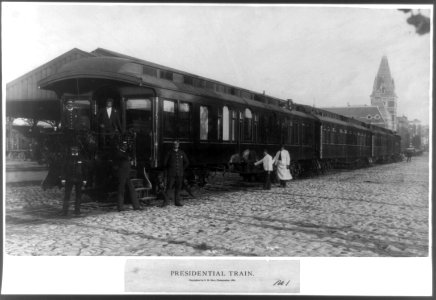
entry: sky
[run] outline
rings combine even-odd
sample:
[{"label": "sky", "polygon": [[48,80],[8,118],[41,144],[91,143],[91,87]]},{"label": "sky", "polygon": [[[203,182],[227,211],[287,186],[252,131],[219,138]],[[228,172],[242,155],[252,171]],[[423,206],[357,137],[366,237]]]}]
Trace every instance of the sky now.
[{"label": "sky", "polygon": [[[357,105],[370,105],[370,97],[375,77],[383,55],[387,55],[398,98],[398,116],[405,115],[409,120],[418,119],[428,125],[430,109],[431,34],[416,35],[414,27],[407,23],[408,14],[398,11],[399,7],[387,6],[365,7],[361,6],[257,5],[166,5],[115,4],[31,3],[2,3],[2,68],[3,84],[8,82],[74,48],[90,51],[100,47],[199,75],[283,99],[293,98],[294,102],[322,107]],[[420,6],[422,15],[433,16],[429,6]]]}]

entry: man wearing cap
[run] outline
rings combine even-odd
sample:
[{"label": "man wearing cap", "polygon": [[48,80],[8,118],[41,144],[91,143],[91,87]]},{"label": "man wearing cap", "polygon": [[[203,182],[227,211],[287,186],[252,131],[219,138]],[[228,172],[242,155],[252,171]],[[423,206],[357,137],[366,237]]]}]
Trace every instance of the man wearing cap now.
[{"label": "man wearing cap", "polygon": [[74,146],[76,142],[76,123],[77,125],[79,119],[79,115],[77,110],[74,105],[74,102],[71,100],[67,100],[65,103],[64,108],[64,112],[62,116],[61,123],[61,128],[63,132],[65,135],[65,141],[68,147]]},{"label": "man wearing cap", "polygon": [[173,145],[173,149],[168,152],[166,156],[164,161],[164,165],[167,171],[167,196],[162,206],[168,205],[168,199],[174,197],[176,207],[177,206],[183,206],[180,200],[180,189],[182,188],[184,173],[189,164],[187,156],[183,150],[179,149],[179,141],[174,141]]},{"label": "man wearing cap", "polygon": [[86,163],[79,154],[79,150],[77,146],[73,146],[68,149],[69,153],[64,165],[62,182],[65,186],[65,194],[63,202],[63,208],[61,214],[67,216],[69,212],[69,204],[71,193],[74,186],[75,188],[75,208],[74,212],[76,216],[80,216],[80,206],[82,191],[82,186],[86,185]]}]

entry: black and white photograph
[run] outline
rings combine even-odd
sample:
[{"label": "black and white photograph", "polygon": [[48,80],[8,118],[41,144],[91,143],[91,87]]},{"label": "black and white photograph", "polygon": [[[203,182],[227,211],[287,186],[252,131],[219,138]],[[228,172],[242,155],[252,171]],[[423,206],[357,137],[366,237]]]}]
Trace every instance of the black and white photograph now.
[{"label": "black and white photograph", "polygon": [[[2,293],[213,293],[263,294],[431,295],[432,218],[431,211],[433,5],[391,4],[379,5],[99,3],[61,2],[2,2],[3,232],[4,279]],[[71,279],[79,271],[85,284],[68,285],[65,280],[58,286],[37,283],[67,273]],[[358,288],[351,278],[363,278],[364,270],[372,270],[367,289]],[[25,288],[16,282],[22,276],[33,279],[39,267],[47,272]],[[400,270],[407,270],[407,278],[401,278]],[[93,286],[85,278],[98,278]]]}]

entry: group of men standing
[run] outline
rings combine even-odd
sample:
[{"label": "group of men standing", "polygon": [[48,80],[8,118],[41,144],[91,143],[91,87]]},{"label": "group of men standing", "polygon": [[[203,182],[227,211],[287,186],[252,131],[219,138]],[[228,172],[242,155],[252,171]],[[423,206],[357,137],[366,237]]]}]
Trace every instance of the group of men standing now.
[{"label": "group of men standing", "polygon": [[[118,181],[117,190],[117,205],[118,211],[124,211],[125,193],[126,189],[134,210],[143,210],[137,197],[135,189],[130,180],[130,176],[131,170],[129,152],[127,142],[119,137],[124,135],[121,124],[118,112],[113,106],[114,99],[108,97],[105,107],[99,110],[97,117],[100,144],[110,149],[111,157],[115,167]],[[77,113],[74,109],[73,101],[68,100],[65,105],[66,109],[62,124],[63,130],[67,138],[67,157],[65,158],[62,175],[62,183],[65,187],[65,192],[61,214],[65,216],[69,214],[69,206],[70,198],[73,187],[75,188],[75,203],[74,212],[76,216],[80,216],[80,205],[82,193],[82,189],[86,184],[87,164],[83,154],[77,142],[77,128],[75,128],[74,123],[77,118]],[[183,206],[180,197],[180,191],[183,185],[184,171],[189,166],[189,161],[185,152],[179,149],[179,142],[175,141],[173,145],[173,149],[168,152],[165,158],[164,164],[167,169],[167,182],[164,197],[163,207],[169,204],[169,199],[174,198],[175,206]]]},{"label": "group of men standing", "polygon": [[[61,181],[65,187],[65,191],[61,215],[66,216],[69,214],[69,205],[71,194],[74,187],[75,190],[75,198],[74,213],[76,217],[81,215],[80,205],[82,193],[82,188],[87,185],[88,162],[84,153],[84,144],[79,142],[79,137],[85,130],[89,130],[90,124],[82,122],[73,100],[67,100],[65,104],[65,108],[61,124],[63,133],[65,134],[65,145],[67,149],[62,170]],[[99,111],[97,117],[101,142],[106,140],[115,141],[114,134],[122,134],[122,129],[119,116],[117,110],[113,108],[114,99],[110,98],[106,100],[106,106]],[[118,165],[118,175],[120,183],[117,190],[118,201],[118,209],[122,211],[124,200],[124,190],[130,170],[128,156],[124,154],[123,147],[115,147],[114,158]],[[132,201],[134,208],[139,210],[139,203]],[[110,143],[115,146],[114,142]]]},{"label": "group of men standing", "polygon": [[264,172],[264,184],[263,188],[269,190],[271,189],[271,174],[273,171],[273,165],[275,165],[277,169],[277,176],[280,182],[280,187],[286,187],[286,181],[292,180],[292,176],[290,172],[290,165],[291,159],[289,153],[285,148],[283,144],[280,150],[276,154],[274,158],[270,155],[268,153],[267,149],[264,149],[264,157],[260,160],[254,163],[256,165],[263,164]]},{"label": "group of men standing", "polygon": [[[142,208],[137,198],[135,189],[130,180],[130,159],[126,143],[122,138],[120,142],[116,137],[124,136],[118,112],[113,106],[114,99],[108,97],[105,107],[99,110],[97,117],[98,122],[100,143],[114,150],[113,161],[117,170],[118,185],[117,188],[117,207],[119,211],[124,211],[124,196],[127,189],[132,205],[135,210],[141,210]],[[174,204],[177,206],[183,206],[180,197],[180,192],[184,184],[184,175],[185,171],[189,165],[189,161],[185,152],[180,149],[179,141],[175,141],[171,150],[166,154],[163,165],[166,169],[166,187],[161,188],[161,193],[164,200],[162,207],[169,205],[169,199],[174,198]],[[65,161],[64,176],[65,193],[63,205],[62,214],[67,215],[71,191],[75,187],[76,196],[75,207],[75,214],[80,216],[80,209],[81,191],[82,187],[86,185],[86,162],[83,158],[77,146],[72,144],[68,146],[68,155]],[[289,153],[283,144],[273,159],[266,149],[264,151],[264,157],[260,160],[254,163],[254,165],[263,164],[265,174],[264,189],[271,189],[271,174],[275,164],[278,180],[279,178],[281,187],[286,187],[286,182],[293,179],[289,169],[291,160]],[[64,129],[67,131],[69,136],[74,136],[75,132],[72,125],[74,114],[71,101],[66,104],[67,109],[70,113],[72,118],[65,119]]]}]

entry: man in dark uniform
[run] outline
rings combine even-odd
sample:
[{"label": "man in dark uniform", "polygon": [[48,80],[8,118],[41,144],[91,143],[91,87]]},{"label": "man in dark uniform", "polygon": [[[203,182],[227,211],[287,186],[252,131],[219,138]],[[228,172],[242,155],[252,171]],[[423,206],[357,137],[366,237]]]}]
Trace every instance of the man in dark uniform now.
[{"label": "man in dark uniform", "polygon": [[164,165],[167,170],[167,193],[168,197],[164,201],[163,206],[168,205],[168,198],[172,198],[174,195],[175,205],[178,206],[183,206],[180,200],[180,191],[182,187],[184,174],[185,169],[188,167],[189,163],[187,156],[184,151],[179,149],[179,141],[174,141],[173,145],[173,149],[168,152],[166,156],[164,161]]},{"label": "man in dark uniform", "polygon": [[69,154],[64,165],[63,172],[63,178],[62,183],[65,184],[65,194],[63,204],[62,215],[67,216],[69,211],[69,203],[72,190],[74,185],[75,189],[75,210],[74,212],[76,216],[80,216],[80,204],[82,192],[82,185],[86,185],[86,163],[79,154],[79,150],[77,146],[69,147]]},{"label": "man in dark uniform", "polygon": [[112,143],[115,133],[122,133],[120,118],[117,110],[113,106],[113,102],[114,102],[112,98],[108,98],[106,101],[106,107],[100,110],[97,117],[101,135],[101,139],[102,143],[106,145]]},{"label": "man in dark uniform", "polygon": [[65,103],[65,108],[63,116],[61,122],[61,127],[64,134],[65,134],[66,144],[68,147],[72,147],[76,142],[76,131],[75,124],[78,122],[79,116],[77,109],[74,106],[74,104],[72,100],[67,100]]},{"label": "man in dark uniform", "polygon": [[131,170],[130,165],[130,161],[128,153],[127,141],[123,141],[119,147],[117,153],[116,159],[118,167],[117,174],[118,181],[117,196],[117,203],[118,211],[124,211],[124,204],[125,188],[127,187],[130,199],[134,210],[143,210],[138,200],[135,189],[133,185],[130,180],[130,172]]}]

